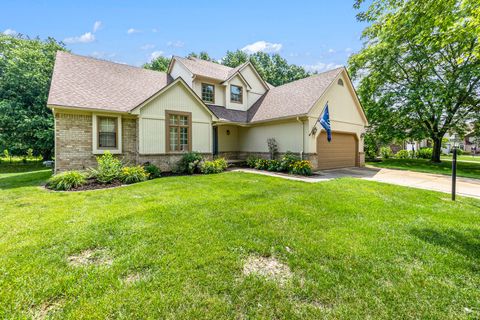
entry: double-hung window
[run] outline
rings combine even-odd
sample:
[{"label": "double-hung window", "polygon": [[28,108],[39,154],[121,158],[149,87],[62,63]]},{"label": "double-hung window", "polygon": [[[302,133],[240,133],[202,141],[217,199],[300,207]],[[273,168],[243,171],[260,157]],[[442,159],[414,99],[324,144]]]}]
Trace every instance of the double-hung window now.
[{"label": "double-hung window", "polygon": [[215,86],[211,84],[202,83],[202,99],[204,102],[211,103],[215,103]]},{"label": "double-hung window", "polygon": [[166,136],[167,152],[176,152],[191,151],[191,132],[192,128],[191,119],[191,113],[171,111],[167,111],[166,114]]},{"label": "double-hung window", "polygon": [[104,149],[113,148],[113,149],[117,148],[117,130],[118,132],[117,123],[118,119],[111,117],[98,117],[98,148]]}]

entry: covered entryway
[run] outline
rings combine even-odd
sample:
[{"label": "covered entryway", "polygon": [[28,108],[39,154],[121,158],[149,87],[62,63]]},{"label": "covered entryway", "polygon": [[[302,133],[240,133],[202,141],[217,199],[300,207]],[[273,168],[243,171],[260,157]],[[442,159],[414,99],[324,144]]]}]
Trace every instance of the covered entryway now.
[{"label": "covered entryway", "polygon": [[318,169],[325,169],[342,168],[358,166],[357,156],[358,142],[356,134],[352,133],[332,132],[332,138],[331,142],[327,142],[326,132],[322,131],[317,138],[317,147]]}]

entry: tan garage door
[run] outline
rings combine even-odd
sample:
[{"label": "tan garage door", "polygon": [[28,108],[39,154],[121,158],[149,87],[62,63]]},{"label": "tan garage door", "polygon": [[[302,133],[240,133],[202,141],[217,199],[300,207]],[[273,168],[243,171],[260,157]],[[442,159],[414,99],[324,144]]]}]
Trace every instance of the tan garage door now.
[{"label": "tan garage door", "polygon": [[317,139],[318,169],[327,169],[348,167],[352,167],[356,166],[357,148],[357,143],[355,134],[347,133],[332,133],[332,139],[330,143],[327,141],[326,134],[323,130]]}]

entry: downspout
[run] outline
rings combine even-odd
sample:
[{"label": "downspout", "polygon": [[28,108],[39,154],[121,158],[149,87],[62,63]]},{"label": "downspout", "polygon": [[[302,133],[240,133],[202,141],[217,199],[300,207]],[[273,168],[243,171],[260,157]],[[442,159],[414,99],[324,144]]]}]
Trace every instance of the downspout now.
[{"label": "downspout", "polygon": [[304,122],[302,119],[301,121],[299,117],[296,117],[296,120],[302,124],[302,149],[300,153],[300,157],[302,161],[303,160],[303,156],[305,147],[305,141],[304,126]]}]

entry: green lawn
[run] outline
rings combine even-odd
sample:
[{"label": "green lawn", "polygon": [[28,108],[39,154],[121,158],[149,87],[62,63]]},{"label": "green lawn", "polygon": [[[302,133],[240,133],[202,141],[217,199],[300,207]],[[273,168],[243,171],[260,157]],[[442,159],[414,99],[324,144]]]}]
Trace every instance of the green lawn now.
[{"label": "green lawn", "polygon": [[[231,173],[203,176],[169,177],[115,189],[73,193],[55,193],[38,187],[51,175],[49,171],[6,173],[0,175],[0,318],[15,318],[51,316],[56,319],[139,319],[143,318],[194,319],[234,319],[253,318],[276,319],[419,319],[467,319],[480,317],[480,201],[466,198],[452,203],[445,194],[352,179],[342,179],[314,184],[244,173]],[[243,276],[243,263],[251,256],[272,256],[292,270],[293,278],[284,284],[253,275]],[[104,254],[97,264],[76,267],[68,261],[88,249]]]},{"label": "green lawn", "polygon": [[[384,168],[407,170],[430,173],[451,175],[451,168],[452,164],[451,161],[443,161],[440,163],[434,163],[429,160],[421,159],[387,159],[380,162],[367,162],[367,164],[375,167]],[[480,179],[480,163],[472,163],[459,161],[457,164],[457,176],[463,177]]]},{"label": "green lawn", "polygon": [[[480,155],[473,156],[471,155],[459,155],[461,156],[457,156],[457,161],[471,161],[480,162]],[[450,155],[446,156],[442,156],[441,159],[444,160],[452,161],[452,156]]]}]

